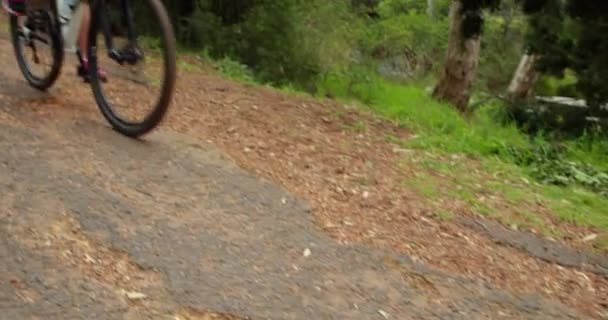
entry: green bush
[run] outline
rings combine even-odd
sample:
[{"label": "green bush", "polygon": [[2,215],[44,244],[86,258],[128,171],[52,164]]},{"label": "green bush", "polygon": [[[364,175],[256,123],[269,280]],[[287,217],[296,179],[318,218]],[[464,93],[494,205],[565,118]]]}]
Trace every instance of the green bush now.
[{"label": "green bush", "polygon": [[[573,141],[562,141],[559,148],[553,146],[552,139],[541,135],[533,138],[521,132],[511,120],[506,106],[497,100],[474,101],[485,93],[489,96],[504,92],[523,53],[526,20],[515,2],[503,1],[500,7],[485,16],[480,63],[473,102],[475,113],[466,119],[450,106],[431,99],[428,85],[434,84],[437,71],[443,65],[447,43],[449,0],[434,0],[435,6],[431,16],[427,11],[427,2],[422,0],[279,0],[191,0],[173,3],[173,15],[181,45],[207,54],[220,71],[230,77],[245,81],[258,81],[289,89],[306,90],[319,95],[361,101],[378,113],[414,130],[417,136],[404,143],[410,148],[420,148],[446,154],[459,153],[481,158],[493,158],[520,165],[539,181],[549,184],[582,186],[597,193],[606,194],[608,144],[585,136]],[[576,96],[578,79],[572,72],[566,72],[564,78],[542,76],[536,88],[536,94]],[[395,73],[406,77],[390,78]],[[399,68],[405,69],[394,73],[388,72]],[[498,1],[487,1],[485,6]]]},{"label": "green bush", "polygon": [[576,87],[577,83],[577,78],[575,74],[570,70],[565,70],[563,77],[559,77],[551,75],[541,75],[535,89],[536,94],[542,96],[562,96],[578,98],[582,98],[581,94]]},{"label": "green bush", "polygon": [[542,183],[563,186],[578,185],[586,188],[605,197],[608,197],[608,171],[602,169],[585,162],[573,160],[567,157],[567,147],[563,145],[553,145],[541,144],[522,149],[510,148],[509,151],[515,163],[528,168],[532,176]]},{"label": "green bush", "polygon": [[405,61],[409,66],[410,72],[415,76],[424,76],[441,65],[447,45],[447,19],[431,20],[426,14],[413,11],[388,16],[368,26],[362,37],[360,45],[364,54],[371,59],[379,61],[395,57]]},{"label": "green bush", "polygon": [[524,36],[525,22],[523,15],[518,11],[512,8],[507,7],[502,9],[504,12],[499,15],[494,15],[485,19],[484,32],[481,39],[481,50],[479,67],[477,77],[476,86],[478,90],[496,93],[501,93],[506,90],[518,65],[524,49],[522,40]]},{"label": "green bush", "polygon": [[276,85],[295,85],[302,88],[311,85],[320,73],[332,66],[347,63],[353,52],[357,31],[362,28],[362,21],[358,18],[345,1],[332,1],[316,0],[304,2],[293,0],[265,0],[247,1],[231,0],[231,5],[212,0],[201,0],[195,10],[187,17],[180,19],[179,38],[181,43],[188,48],[208,51],[210,58],[219,59],[229,57],[246,65],[253,71],[258,81]]},{"label": "green bush", "polygon": [[227,57],[223,58],[223,59],[215,61],[214,65],[221,73],[230,78],[246,82],[254,82],[254,76],[252,71],[245,65],[237,61],[231,59]]}]

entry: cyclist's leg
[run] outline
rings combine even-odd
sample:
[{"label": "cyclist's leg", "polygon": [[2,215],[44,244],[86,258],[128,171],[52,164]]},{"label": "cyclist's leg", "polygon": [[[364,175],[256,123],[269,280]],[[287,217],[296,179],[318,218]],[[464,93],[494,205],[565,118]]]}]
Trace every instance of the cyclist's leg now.
[{"label": "cyclist's leg", "polygon": [[[90,7],[88,1],[83,1],[84,10],[83,11],[82,21],[80,27],[78,39],[78,44],[81,60],[81,64],[79,67],[79,75],[86,78],[88,71],[88,59],[87,50],[90,24],[91,20],[91,12]],[[106,81],[107,77],[106,72],[100,69],[97,71],[99,76],[102,81]]]},{"label": "cyclist's leg", "polygon": [[2,0],[2,6],[11,14],[20,16],[25,14],[26,8],[26,1],[24,0]]},{"label": "cyclist's leg", "polygon": [[90,26],[91,12],[88,3],[83,3],[84,8],[83,13],[82,20],[79,31],[78,40],[78,45],[80,52],[84,60],[87,56],[88,35]]}]

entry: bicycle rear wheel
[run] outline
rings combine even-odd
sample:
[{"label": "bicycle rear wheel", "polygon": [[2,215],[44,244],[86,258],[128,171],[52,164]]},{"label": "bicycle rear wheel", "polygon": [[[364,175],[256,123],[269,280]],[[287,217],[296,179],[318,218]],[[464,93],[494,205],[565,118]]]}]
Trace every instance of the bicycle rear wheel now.
[{"label": "bicycle rear wheel", "polygon": [[27,14],[23,16],[10,15],[10,28],[11,38],[19,68],[30,86],[42,91],[46,90],[54,84],[60,73],[64,57],[63,44],[59,28],[54,18],[54,9],[51,5],[47,8],[28,9]]},{"label": "bicycle rear wheel", "polygon": [[[131,137],[138,137],[148,133],[159,125],[165,117],[172,99],[176,78],[176,58],[174,32],[165,8],[160,0],[147,0],[131,1],[127,0],[113,1],[99,0],[97,7],[92,8],[93,16],[90,32],[88,48],[89,76],[95,99],[103,115],[118,132]],[[105,71],[107,82],[99,73],[93,70]],[[128,27],[128,21],[133,21],[132,28]],[[117,49],[110,55],[112,48]]]}]

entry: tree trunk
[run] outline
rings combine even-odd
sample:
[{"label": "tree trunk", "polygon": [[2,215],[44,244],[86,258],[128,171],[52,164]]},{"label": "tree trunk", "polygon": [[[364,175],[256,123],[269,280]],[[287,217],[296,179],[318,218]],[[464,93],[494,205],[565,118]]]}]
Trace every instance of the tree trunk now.
[{"label": "tree trunk", "polygon": [[528,98],[538,78],[538,73],[535,68],[535,63],[538,61],[539,55],[525,53],[523,56],[508,88],[508,93],[512,98],[523,99]]},{"label": "tree trunk", "polygon": [[465,38],[461,32],[462,28],[463,18],[461,11],[462,4],[460,0],[454,0],[451,5],[450,12],[450,23],[449,38],[446,61],[438,83],[434,90],[433,95],[437,99],[451,103],[462,112],[466,112],[479,61],[480,49],[480,36],[476,36],[472,38]]},{"label": "tree trunk", "polygon": [[427,14],[432,20],[434,17],[434,4],[435,0],[427,0]]}]

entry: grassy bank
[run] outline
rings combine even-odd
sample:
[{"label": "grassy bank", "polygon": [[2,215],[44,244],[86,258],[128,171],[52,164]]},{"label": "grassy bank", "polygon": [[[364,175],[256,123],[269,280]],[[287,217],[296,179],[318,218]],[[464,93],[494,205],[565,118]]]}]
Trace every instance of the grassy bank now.
[{"label": "grassy bank", "polygon": [[[569,141],[557,141],[541,137],[532,138],[518,130],[515,125],[499,121],[504,106],[497,101],[480,105],[469,119],[465,119],[450,106],[433,100],[428,89],[419,85],[390,81],[364,70],[329,73],[317,82],[316,90],[319,97],[331,97],[367,108],[414,131],[417,136],[406,141],[394,141],[404,148],[415,151],[400,161],[402,165],[422,167],[420,176],[410,181],[403,181],[404,186],[419,191],[431,203],[436,205],[437,219],[450,219],[457,214],[456,209],[444,206],[447,202],[464,204],[478,214],[498,219],[515,228],[531,228],[549,236],[560,237],[560,231],[551,229],[542,216],[551,215],[565,221],[608,231],[608,195],[602,192],[608,183],[603,177],[607,167],[604,161],[608,149],[606,143],[588,137]],[[228,59],[210,62],[218,71],[231,78],[249,83],[254,82],[254,76],[246,68]],[[608,248],[608,240],[599,236],[597,246]],[[294,91],[294,87],[282,87],[283,90]]]},{"label": "grassy bank", "polygon": [[[497,101],[480,105],[471,118],[465,119],[451,107],[435,100],[431,97],[428,89],[416,85],[392,82],[369,73],[365,76],[336,73],[326,77],[319,83],[319,93],[344,99],[361,101],[378,113],[416,131],[416,138],[406,141],[399,141],[404,148],[423,151],[427,156],[419,162],[432,171],[439,172],[447,178],[441,180],[424,178],[425,183],[410,183],[421,188],[422,192],[431,198],[439,195],[467,202],[482,215],[502,215],[496,211],[501,209],[479,199],[484,190],[497,193],[513,206],[517,217],[510,213],[508,219],[518,220],[519,224],[539,224],[540,220],[533,215],[534,204],[540,202],[561,219],[608,231],[608,182],[606,157],[608,152],[608,145],[602,140],[584,137],[577,140],[557,141],[543,136],[533,138],[523,133],[513,124],[501,122],[503,106]],[[480,161],[484,170],[476,172],[466,168],[467,162],[449,161],[453,155],[460,155]],[[438,192],[446,188],[451,190]]]}]

